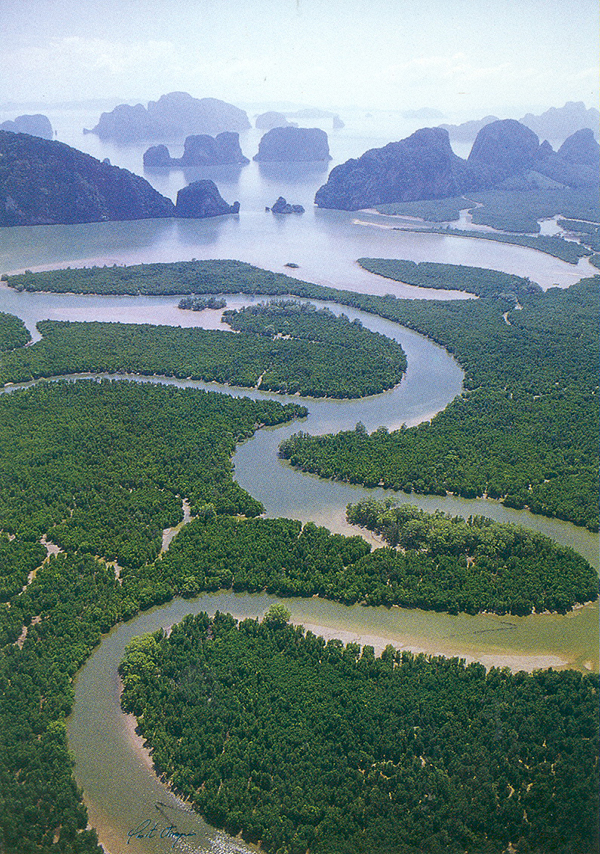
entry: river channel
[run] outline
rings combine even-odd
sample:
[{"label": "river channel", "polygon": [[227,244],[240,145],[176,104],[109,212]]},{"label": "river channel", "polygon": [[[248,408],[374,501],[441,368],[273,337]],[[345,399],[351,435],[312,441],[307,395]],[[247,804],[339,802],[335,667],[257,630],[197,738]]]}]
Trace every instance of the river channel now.
[{"label": "river channel", "polygon": [[[309,211],[303,220],[281,222],[257,212],[212,223],[159,221],[5,230],[0,251],[0,271],[98,263],[135,263],[186,258],[237,257],[280,272],[285,261],[300,262],[300,279],[372,293],[393,293],[401,297],[458,298],[457,294],[425,292],[370,275],[356,265],[354,258],[365,255],[470,264],[526,274],[546,287],[555,283],[564,287],[589,272],[528,249],[440,235],[407,234],[377,227],[378,218],[361,215],[364,226],[342,212]],[[178,600],[147,612],[111,631],[77,677],[74,711],[68,723],[69,746],[75,758],[75,776],[84,793],[92,825],[98,829],[102,844],[110,854],[162,852],[172,850],[175,840],[169,827],[194,835],[177,840],[174,850],[228,852],[251,849],[202,823],[158,781],[136,738],[131,720],[120,712],[117,668],[127,641],[134,635],[171,625],[190,612],[228,610],[238,618],[263,615],[272,597],[221,592],[190,600]],[[436,345],[389,322],[345,308],[339,309],[370,327],[400,340],[408,356],[408,372],[395,390],[360,401],[307,400],[308,419],[261,431],[238,448],[234,458],[236,480],[265,505],[267,515],[311,520],[345,534],[350,530],[343,516],[346,504],[368,495],[383,496],[386,492],[327,481],[295,471],[276,456],[280,441],[299,429],[319,433],[350,429],[361,420],[370,431],[383,424],[391,429],[427,420],[461,391],[462,373],[452,358]],[[463,657],[528,670],[547,665],[598,670],[598,603],[577,609],[565,616],[545,614],[521,618],[486,615],[449,615],[415,610],[351,607],[316,599],[286,601],[294,621],[325,635],[370,643],[378,649],[391,642],[394,646]],[[0,309],[21,316],[36,338],[35,323],[42,318],[157,323],[219,325],[218,313],[183,313],[176,308],[177,298],[107,297],[18,293],[0,286]],[[395,499],[466,516],[475,513],[532,527],[577,550],[598,567],[598,536],[565,523],[506,508],[492,501],[395,494]],[[202,386],[231,394],[268,395],[209,384]],[[246,303],[249,298],[227,297],[230,308]]]}]

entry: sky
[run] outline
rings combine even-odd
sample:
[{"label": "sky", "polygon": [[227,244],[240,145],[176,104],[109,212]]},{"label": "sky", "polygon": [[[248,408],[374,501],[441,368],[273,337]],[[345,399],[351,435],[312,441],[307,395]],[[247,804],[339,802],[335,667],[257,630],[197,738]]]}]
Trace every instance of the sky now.
[{"label": "sky", "polygon": [[217,97],[240,105],[281,101],[337,109],[413,110],[428,107],[453,115],[477,118],[490,112],[505,118],[564,104],[567,100],[582,101],[588,106],[598,106],[598,0],[373,0],[0,0],[0,103],[48,103],[102,99],[145,103],[171,91],[186,91],[196,97]]}]

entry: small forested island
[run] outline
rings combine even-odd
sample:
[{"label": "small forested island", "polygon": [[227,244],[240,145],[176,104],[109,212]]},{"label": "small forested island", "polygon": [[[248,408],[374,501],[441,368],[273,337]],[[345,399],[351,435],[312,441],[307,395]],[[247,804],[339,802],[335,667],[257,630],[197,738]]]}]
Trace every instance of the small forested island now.
[{"label": "small forested island", "polygon": [[111,372],[174,376],[315,397],[355,398],[378,393],[399,383],[406,368],[406,357],[400,345],[385,336],[367,330],[358,322],[309,305],[286,301],[225,313],[222,320],[241,333],[234,336],[223,331],[163,326],[91,322],[42,321],[37,325],[43,339],[30,346],[16,349],[0,357],[0,384],[24,382],[37,378],[87,372]]},{"label": "small forested island", "polygon": [[454,659],[432,658],[388,647],[378,659],[371,647],[328,640],[287,624],[285,608],[274,605],[261,624],[253,619],[237,623],[229,614],[189,616],[166,637],[162,631],[131,640],[120,668],[124,684],[123,707],[136,715],[158,770],[212,823],[270,852],[329,854],[412,854],[417,851],[453,854],[475,853],[591,854],[597,844],[596,723],[598,694],[596,678],[573,672],[512,673]]},{"label": "small forested island", "polygon": [[444,264],[432,262],[423,262],[417,263],[412,261],[380,258],[359,258],[356,263],[370,272],[404,283],[424,288],[468,291],[479,296],[502,298],[516,302],[521,294],[542,293],[540,286],[526,278],[497,271],[460,265]]},{"label": "small forested island", "polygon": [[236,201],[230,205],[222,198],[216,184],[211,179],[202,179],[192,182],[178,191],[174,215],[180,218],[187,218],[198,219],[239,213],[240,203]]},{"label": "small forested island", "polygon": [[225,308],[227,304],[226,300],[222,298],[212,297],[197,297],[193,294],[188,297],[185,297],[180,300],[178,304],[178,308],[183,310],[202,311],[208,309],[212,309],[219,310]]},{"label": "small forested island", "polygon": [[362,538],[333,535],[324,528],[285,519],[254,519],[242,521],[205,515],[187,524],[156,567],[146,567],[142,574],[186,596],[222,588],[254,592],[263,590],[279,596],[318,596],[348,604],[399,606],[457,613],[493,612],[525,615],[534,612],[552,611],[564,613],[577,603],[594,600],[598,591],[598,574],[581,556],[539,534],[511,525],[494,523],[479,516],[468,520],[439,513],[428,514],[408,505],[397,507],[367,502],[348,507],[348,520],[383,535],[391,547],[372,550]]}]

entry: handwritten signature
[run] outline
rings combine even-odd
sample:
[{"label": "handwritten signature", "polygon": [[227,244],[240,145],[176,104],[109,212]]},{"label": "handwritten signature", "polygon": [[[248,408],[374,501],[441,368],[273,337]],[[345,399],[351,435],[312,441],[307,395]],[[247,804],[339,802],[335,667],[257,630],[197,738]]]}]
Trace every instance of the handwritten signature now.
[{"label": "handwritten signature", "polygon": [[136,828],[128,831],[128,844],[134,839],[164,839],[173,840],[172,849],[176,847],[177,843],[186,837],[196,836],[196,832],[188,832],[186,833],[178,831],[175,825],[162,826],[157,822],[150,819],[146,819],[139,824]]}]

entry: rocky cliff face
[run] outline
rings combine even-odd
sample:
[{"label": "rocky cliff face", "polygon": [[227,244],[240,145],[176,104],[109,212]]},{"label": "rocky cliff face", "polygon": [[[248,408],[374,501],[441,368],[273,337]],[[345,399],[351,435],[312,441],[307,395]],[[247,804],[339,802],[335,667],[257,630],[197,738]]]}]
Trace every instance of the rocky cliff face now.
[{"label": "rocky cliff face", "polygon": [[15,133],[24,133],[50,140],[53,138],[53,128],[47,116],[40,114],[35,114],[31,115],[22,115],[17,117],[13,120],[0,123],[0,130],[9,131]]},{"label": "rocky cliff face", "polygon": [[317,128],[277,127],[267,132],[260,140],[258,153],[254,156],[254,161],[265,162],[302,162],[330,160],[327,132]]},{"label": "rocky cliff face", "polygon": [[168,148],[164,145],[153,146],[146,151],[143,159],[145,167],[177,167],[240,164],[246,164],[250,162],[242,153],[239,141],[239,134],[232,132],[224,132],[219,134],[214,138],[209,135],[191,135],[186,138],[182,158],[171,158]]},{"label": "rocky cliff face", "polygon": [[174,216],[174,203],[159,194],[148,182],[124,169],[109,165],[62,143],[44,140],[34,136],[0,131],[0,226],[79,223],[110,220],[130,220]]},{"label": "rocky cliff face", "polygon": [[212,98],[197,99],[184,92],[174,92],[163,96],[156,102],[149,102],[147,109],[140,104],[134,106],[120,105],[109,113],[103,113],[97,125],[89,132],[97,134],[101,139],[110,139],[124,143],[138,141],[162,139],[180,139],[193,134],[204,134],[215,135],[225,131],[239,132],[251,128],[246,112],[221,100]]},{"label": "rocky cliff face", "polygon": [[199,180],[188,185],[178,192],[175,213],[178,218],[202,218],[218,216],[231,213],[236,214],[239,210],[239,202],[235,202],[231,206],[222,198],[215,183],[210,180]]},{"label": "rocky cliff face", "polygon": [[447,131],[437,128],[424,128],[404,140],[392,143],[382,148],[369,150],[358,159],[352,159],[334,168],[330,174],[327,183],[318,190],[314,201],[319,207],[353,210],[387,202],[442,198],[460,193],[466,182],[464,177],[465,163],[452,152]]}]

